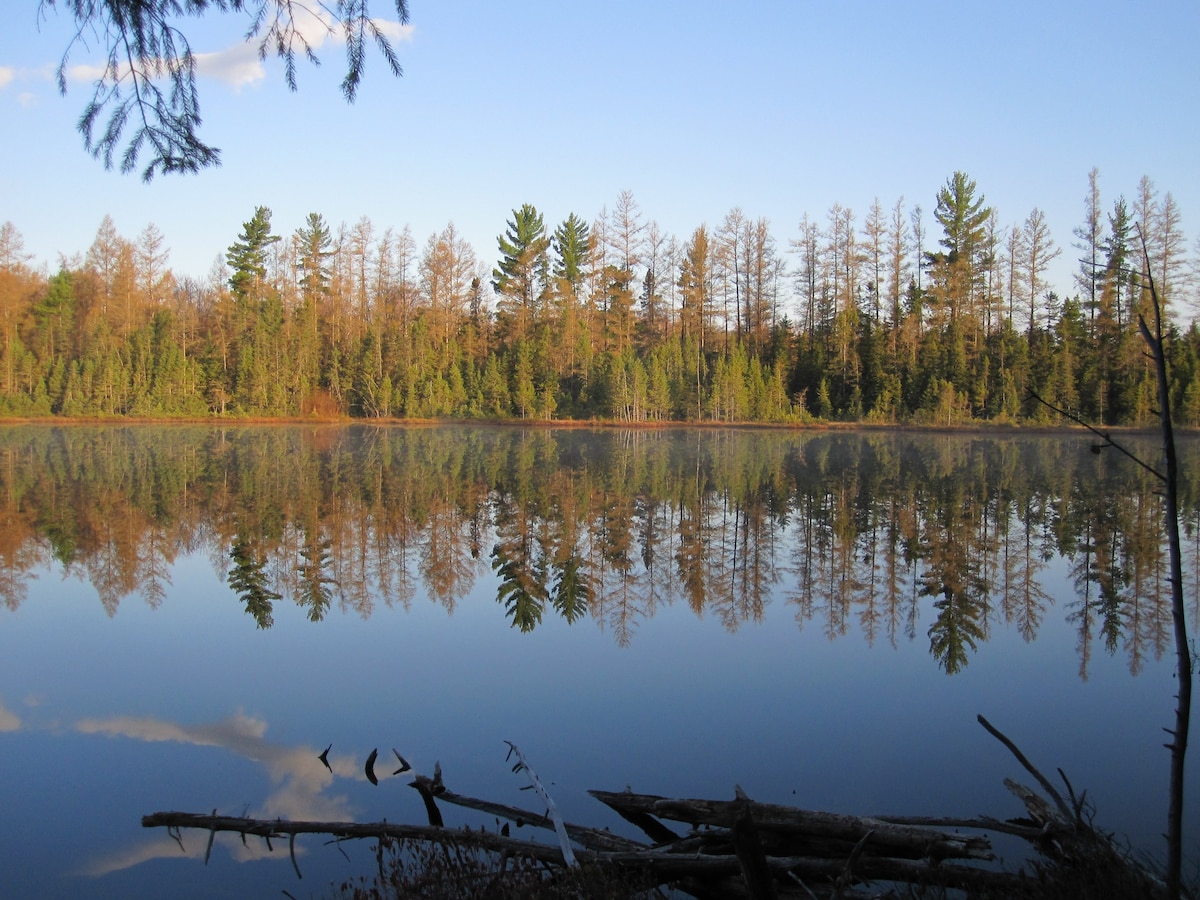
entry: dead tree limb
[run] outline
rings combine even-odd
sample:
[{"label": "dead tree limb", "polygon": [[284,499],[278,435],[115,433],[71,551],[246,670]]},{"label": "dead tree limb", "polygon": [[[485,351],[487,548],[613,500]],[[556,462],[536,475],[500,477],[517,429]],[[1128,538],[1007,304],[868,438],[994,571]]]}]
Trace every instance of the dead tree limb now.
[{"label": "dead tree limb", "polygon": [[551,863],[561,862],[561,852],[553,846],[506,837],[488,831],[382,822],[371,823],[265,819],[165,811],[143,816],[142,825],[147,828],[164,827],[176,830],[186,828],[260,836],[267,840],[304,834],[330,835],[337,839],[384,839],[414,840],[445,844],[459,842],[487,850],[520,854]]},{"label": "dead tree limb", "polygon": [[426,776],[417,774],[409,785],[419,793],[425,806],[427,818],[431,827],[442,827],[444,823],[439,809],[434,799],[435,794],[445,791],[443,786],[440,792],[437,790],[438,785]]},{"label": "dead tree limb", "polygon": [[[581,863],[629,876],[648,886],[670,884],[701,899],[729,896],[857,899],[856,887],[875,882],[929,886],[1004,896],[1016,892],[1025,875],[979,868],[976,861],[994,859],[987,831],[1007,832],[1023,838],[1068,876],[1098,862],[1128,875],[1139,897],[1158,892],[1151,878],[1115,850],[1109,836],[1093,830],[1077,812],[1073,817],[1062,799],[1015,746],[981,717],[981,722],[1006,745],[1055,800],[1010,781],[1005,782],[1026,808],[1028,819],[1004,823],[989,818],[921,820],[843,815],[751,801],[739,787],[730,801],[667,798],[655,795],[590,791],[591,795],[649,833],[671,835],[654,845],[563,822],[559,817],[459,795],[446,790],[438,765],[433,779],[417,774],[413,782],[431,810],[429,825],[282,820],[167,812],[143,816],[143,827],[165,827],[182,848],[181,830],[187,827],[209,832],[209,849],[217,831],[258,836],[268,842],[287,837],[289,857],[299,879],[295,842],[299,834],[329,834],[335,843],[355,839],[375,839],[380,882],[386,880],[384,850],[395,842],[421,842],[440,849],[451,867],[463,859],[463,851],[481,852],[499,860],[501,878],[510,859],[519,858],[537,863],[548,872],[574,868]],[[569,838],[582,848],[567,855],[560,846],[511,838],[507,825],[498,831],[444,827],[435,798],[532,826],[555,830],[561,842]],[[692,825],[691,833],[678,837],[660,819]],[[948,832],[943,827],[967,828],[984,834]],[[518,754],[517,771],[529,770],[523,757]]]},{"label": "dead tree limb", "polygon": [[[474,798],[445,790],[437,795],[438,799],[446,803],[483,812],[512,821],[519,826],[524,825],[552,829],[553,825],[542,814],[519,808]],[[564,826],[570,839],[590,850],[607,851],[636,850],[645,846],[636,841],[605,831],[564,822]]]},{"label": "dead tree limb", "polygon": [[1054,800],[1065,821],[1071,821],[1074,817],[1071,811],[1061,796],[1045,776],[1032,764],[1018,747],[1005,735],[997,729],[983,715],[977,715],[977,721],[994,737],[1001,742],[1027,771],[1034,776],[1050,798]]},{"label": "dead tree limb", "polygon": [[1154,329],[1150,328],[1142,314],[1138,317],[1139,330],[1154,362],[1158,391],[1158,401],[1165,467],[1164,481],[1166,526],[1172,594],[1172,616],[1177,662],[1178,693],[1176,698],[1175,723],[1171,743],[1167,744],[1171,757],[1167,835],[1168,853],[1165,877],[1165,896],[1170,900],[1178,900],[1182,891],[1182,874],[1184,782],[1187,744],[1189,735],[1193,675],[1191,653],[1188,641],[1183,586],[1177,488],[1178,465],[1174,440],[1169,385],[1163,334],[1161,301],[1155,286],[1144,235],[1139,224],[1138,232],[1141,240],[1154,316]]},{"label": "dead tree limb", "polygon": [[514,772],[525,771],[534,790],[546,805],[547,809],[547,814],[554,824],[554,828],[557,834],[564,861],[569,867],[578,867],[565,825],[559,814],[552,798],[518,747],[510,741],[504,741],[510,749],[509,757],[515,755],[519,763],[513,768]]}]

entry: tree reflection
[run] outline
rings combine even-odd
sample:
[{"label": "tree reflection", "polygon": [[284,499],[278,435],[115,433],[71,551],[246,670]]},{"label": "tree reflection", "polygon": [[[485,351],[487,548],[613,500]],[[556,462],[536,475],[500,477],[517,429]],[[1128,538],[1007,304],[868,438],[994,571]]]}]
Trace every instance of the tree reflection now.
[{"label": "tree reflection", "polygon": [[332,592],[329,586],[336,582],[328,573],[332,558],[330,551],[332,541],[320,538],[319,533],[306,530],[300,555],[301,559],[297,569],[299,581],[296,591],[296,603],[307,608],[309,620],[315,622],[324,619],[332,600]]},{"label": "tree reflection", "polygon": [[[153,607],[170,602],[172,565],[181,554],[207,554],[258,627],[269,628],[285,603],[316,623],[337,611],[369,617],[381,606],[407,608],[420,596],[452,613],[484,578],[513,627],[530,632],[552,615],[574,624],[588,618],[624,646],[662,608],[679,603],[730,632],[770,619],[773,602],[790,610],[799,629],[814,627],[831,640],[858,633],[869,643],[929,640],[930,652],[948,674],[963,669],[996,629],[1011,629],[1031,641],[1056,609],[1074,629],[1083,679],[1094,651],[1124,655],[1134,673],[1165,650],[1170,632],[1157,497],[1143,472],[1091,452],[1088,440],[1074,437],[996,438],[965,435],[713,430],[622,431],[352,427],[26,427],[0,428],[0,602],[13,611],[27,601],[29,581],[51,564],[88,581],[111,616],[130,595]],[[1183,485],[1193,617],[1200,591],[1200,483]],[[1048,587],[1066,577],[1072,595],[1055,597]],[[1184,455],[1199,456],[1199,443],[1184,447]]]},{"label": "tree reflection", "polygon": [[265,555],[254,543],[238,537],[234,542],[229,555],[233,565],[227,576],[228,583],[244,604],[247,612],[256,622],[260,629],[270,628],[273,624],[274,601],[281,599],[281,595],[270,589],[267,577]]}]

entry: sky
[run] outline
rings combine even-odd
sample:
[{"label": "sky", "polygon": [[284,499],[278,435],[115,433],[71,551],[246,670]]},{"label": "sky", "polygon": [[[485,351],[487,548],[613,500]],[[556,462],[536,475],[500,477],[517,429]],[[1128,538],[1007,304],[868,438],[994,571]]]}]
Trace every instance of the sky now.
[{"label": "sky", "polygon": [[[373,51],[356,102],[347,105],[338,89],[345,70],[344,45],[324,36],[316,48],[321,67],[299,62],[297,92],[288,91],[279,62],[260,63],[244,42],[245,14],[213,14],[181,23],[200,61],[201,138],[221,148],[223,165],[196,175],[156,177],[150,184],[105,168],[86,153],[75,127],[103,52],[99,41],[73,49],[66,96],[59,95],[53,74],[73,33],[69,17],[30,0],[10,6],[0,45],[0,219],[14,223],[35,261],[53,267],[90,246],[105,214],[132,241],[151,222],[163,232],[175,273],[205,278],[260,205],[270,208],[275,234],[291,235],[315,211],[335,227],[369,218],[377,234],[409,225],[419,248],[451,221],[490,268],[512,210],[533,203],[551,229],[573,212],[590,221],[630,190],[644,218],[683,241],[702,223],[714,228],[734,206],[751,219],[767,218],[780,249],[786,251],[805,214],[823,226],[834,203],[853,210],[859,229],[871,204],[922,206],[931,239],[937,191],[957,169],[969,174],[1004,226],[1020,225],[1035,207],[1043,211],[1061,254],[1049,273],[1051,288],[1070,294],[1090,169],[1097,168],[1104,211],[1122,194],[1132,199],[1143,175],[1178,203],[1190,256],[1196,255],[1200,200],[1196,160],[1200,134],[1200,5],[1188,0],[1128,2],[876,2],[611,0],[601,4],[523,0],[507,3],[411,0],[409,27],[388,26],[405,73],[396,79]],[[390,0],[371,0],[373,16],[396,19]]]}]

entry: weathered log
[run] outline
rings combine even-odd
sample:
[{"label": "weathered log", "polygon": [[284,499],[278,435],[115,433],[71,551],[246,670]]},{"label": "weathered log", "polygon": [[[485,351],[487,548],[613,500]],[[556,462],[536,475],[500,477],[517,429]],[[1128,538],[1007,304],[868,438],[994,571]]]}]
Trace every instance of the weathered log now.
[{"label": "weathered log", "polygon": [[164,827],[171,829],[191,828],[214,832],[226,832],[263,837],[267,839],[304,834],[326,834],[338,839],[370,839],[386,838],[423,841],[442,844],[461,843],[487,850],[522,855],[550,863],[562,863],[561,852],[554,846],[504,836],[483,830],[461,829],[383,822],[373,823],[264,819],[167,811],[143,816],[142,825],[147,828]]},{"label": "weathered log", "polygon": [[[792,807],[748,801],[757,827],[762,831],[776,831],[796,835],[833,839],[845,842],[847,855],[868,830],[874,832],[867,847],[874,855],[913,858],[994,860],[989,841],[985,837],[955,834],[918,827],[892,824],[876,818],[804,810]],[[641,813],[690,824],[732,828],[741,810],[741,801],[714,801],[698,799],[672,799],[654,795],[597,791],[593,789],[590,794],[619,812]]]},{"label": "weathered log", "polygon": [[877,815],[871,817],[890,824],[928,827],[935,828],[966,828],[985,832],[989,831],[1011,835],[1031,842],[1036,840],[1042,833],[1041,829],[1008,821],[999,820],[988,816],[970,817],[914,816]]},{"label": "weathered log", "polygon": [[[553,827],[544,814],[493,802],[469,797],[446,790],[436,796],[440,800],[450,804],[472,809],[510,820],[518,825],[527,825],[548,829]],[[646,846],[638,842],[610,832],[565,822],[564,827],[571,840],[590,850],[609,851],[637,850]]]},{"label": "weathered log", "polygon": [[1070,821],[1073,817],[1072,812],[1049,780],[1028,760],[1020,749],[1005,735],[996,728],[983,715],[977,715],[977,721],[994,737],[1001,742],[1027,771],[1035,777],[1046,793],[1054,802],[1061,814],[1061,818],[1065,821]]},{"label": "weathered log", "polygon": [[[609,804],[620,816],[648,836],[655,844],[664,844],[679,840],[681,836],[649,814],[644,812],[616,806]],[[594,797],[596,792],[590,792]]]},{"label": "weathered log", "polygon": [[[381,822],[374,823],[270,820],[178,812],[159,812],[142,817],[143,827],[185,828],[259,836],[269,840],[304,834],[326,834],[338,839],[391,839],[421,841],[443,845],[460,845],[537,860],[548,865],[562,865],[561,851],[553,845],[524,841],[488,831]],[[651,873],[663,883],[697,878],[705,882],[742,873],[742,866],[736,855],[713,856],[706,853],[678,852],[673,845],[611,852],[577,851],[580,861]],[[999,890],[1016,885],[1016,876],[949,864],[933,866],[902,860],[864,858],[855,866],[855,874],[864,880],[938,884],[957,888],[984,887]],[[782,876],[790,872],[803,879],[834,881],[844,870],[844,860],[767,856],[764,861],[769,870]]]},{"label": "weathered log", "polygon": [[767,862],[766,854],[758,837],[749,800],[745,798],[732,830],[733,845],[743,879],[753,900],[776,900],[777,895],[772,874]]}]

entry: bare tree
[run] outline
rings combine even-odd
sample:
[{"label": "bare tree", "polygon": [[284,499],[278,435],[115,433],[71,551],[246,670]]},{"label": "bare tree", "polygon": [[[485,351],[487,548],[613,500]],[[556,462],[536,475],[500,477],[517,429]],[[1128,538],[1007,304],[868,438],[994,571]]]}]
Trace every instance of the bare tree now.
[{"label": "bare tree", "polygon": [[904,198],[900,197],[893,206],[886,236],[888,302],[890,310],[889,314],[892,350],[895,351],[896,339],[903,313],[901,304],[911,269],[908,258],[909,242],[909,234],[905,225]]},{"label": "bare tree", "polygon": [[1101,262],[1103,221],[1098,180],[1100,171],[1094,166],[1088,176],[1089,186],[1085,201],[1083,223],[1075,228],[1073,233],[1078,241],[1073,245],[1081,254],[1078,270],[1075,275],[1075,283],[1085,299],[1089,329],[1094,331],[1094,322],[1099,305],[1103,274]]},{"label": "bare tree", "polygon": [[1043,213],[1040,209],[1034,208],[1026,219],[1022,229],[1021,248],[1023,252],[1020,266],[1024,279],[1025,298],[1029,305],[1029,334],[1032,339],[1037,323],[1037,301],[1045,284],[1044,276],[1050,262],[1061,254],[1061,249],[1056,247]]}]

